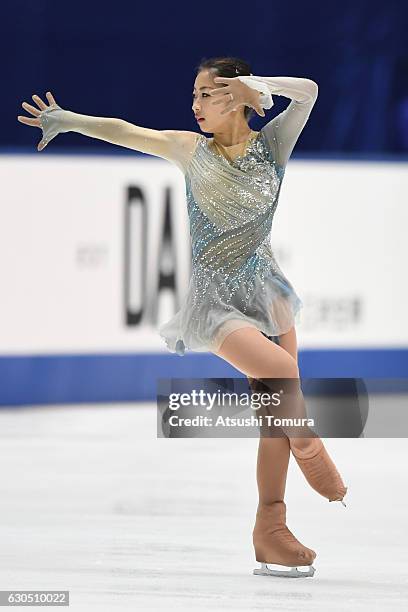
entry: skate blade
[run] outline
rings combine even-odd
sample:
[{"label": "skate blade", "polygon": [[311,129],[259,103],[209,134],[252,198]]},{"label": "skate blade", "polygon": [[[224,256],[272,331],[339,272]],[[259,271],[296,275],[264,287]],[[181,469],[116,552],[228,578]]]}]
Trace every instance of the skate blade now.
[{"label": "skate blade", "polygon": [[305,577],[312,577],[315,572],[315,568],[312,566],[304,566],[309,568],[305,571],[300,571],[297,566],[293,567],[289,570],[276,570],[269,568],[267,563],[261,563],[261,568],[257,568],[253,570],[253,574],[257,575],[294,578]]},{"label": "skate blade", "polygon": [[341,502],[344,507],[346,507],[346,503],[342,500],[344,499],[339,499],[335,500],[329,500],[329,502],[337,501]]}]

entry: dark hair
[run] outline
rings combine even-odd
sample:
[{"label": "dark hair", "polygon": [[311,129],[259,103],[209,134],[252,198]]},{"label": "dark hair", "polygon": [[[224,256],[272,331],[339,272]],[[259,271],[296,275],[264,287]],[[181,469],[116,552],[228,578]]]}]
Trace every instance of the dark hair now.
[{"label": "dark hair", "polygon": [[[210,70],[215,72],[217,76],[229,78],[240,76],[247,76],[251,75],[251,69],[249,63],[241,59],[234,57],[214,57],[202,60],[196,68],[197,74],[204,70]],[[246,120],[249,121],[255,114],[255,110],[248,106],[244,106],[244,115]]]}]

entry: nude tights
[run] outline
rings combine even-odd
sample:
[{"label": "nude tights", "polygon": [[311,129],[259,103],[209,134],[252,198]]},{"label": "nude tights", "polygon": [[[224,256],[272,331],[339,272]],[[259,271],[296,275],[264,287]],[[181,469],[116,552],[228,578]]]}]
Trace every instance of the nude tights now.
[{"label": "nude tights", "polygon": [[[297,362],[296,338],[294,329],[285,337],[280,336],[280,345],[276,344],[252,327],[244,327],[234,331],[227,336],[219,349],[215,354],[223,358],[248,377],[250,385],[253,379],[281,377],[285,378],[299,378],[299,372]],[[282,430],[280,437],[259,437],[257,468],[257,481],[260,503],[267,504],[284,499],[288,467],[290,455],[290,441]],[[303,438],[291,437],[291,444],[304,452],[304,456],[315,452],[314,439],[309,437]],[[304,405],[299,401],[299,411],[304,411]],[[300,391],[299,400],[304,400]]]}]

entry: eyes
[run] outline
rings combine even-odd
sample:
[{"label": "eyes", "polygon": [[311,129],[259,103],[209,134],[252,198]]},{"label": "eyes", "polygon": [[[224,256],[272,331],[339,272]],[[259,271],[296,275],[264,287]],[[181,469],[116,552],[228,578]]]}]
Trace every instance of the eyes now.
[{"label": "eyes", "polygon": [[[211,97],[210,94],[203,92],[202,96],[203,94],[203,96],[207,96]],[[193,101],[195,97],[195,94],[193,94],[192,97]]]}]

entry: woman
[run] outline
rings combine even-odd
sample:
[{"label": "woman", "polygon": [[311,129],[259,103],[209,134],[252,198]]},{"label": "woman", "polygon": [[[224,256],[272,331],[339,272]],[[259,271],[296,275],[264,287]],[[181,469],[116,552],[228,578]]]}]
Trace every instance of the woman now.
[{"label": "woman", "polygon": [[[318,85],[311,79],[290,77],[261,77],[252,75],[248,64],[240,59],[228,57],[205,60],[198,66],[194,86],[192,108],[201,130],[213,134],[212,139],[191,131],[164,130],[160,131],[137,126],[120,119],[86,116],[61,109],[50,92],[46,92],[49,107],[37,95],[32,96],[39,109],[24,102],[22,106],[36,118],[18,117],[18,121],[43,129],[43,137],[38,146],[39,152],[60,132],[72,131],[164,158],[176,164],[184,173],[193,252],[193,272],[188,291],[181,310],[159,330],[170,351],[185,355],[185,350],[210,351],[227,361],[247,376],[253,389],[262,384],[268,388],[268,379],[281,378],[299,381],[295,319],[303,303],[275,260],[270,243],[271,228],[287,161],[317,99]],[[293,431],[283,430],[278,437],[260,437],[257,468],[259,500],[253,536],[256,558],[263,566],[253,572],[266,575],[313,576],[315,552],[301,544],[287,528],[284,497],[290,449],[311,487],[331,501],[342,500],[347,490],[320,439],[309,430],[301,428]],[[271,93],[291,98],[289,106],[256,133],[247,124],[253,109],[262,117],[273,104]],[[303,398],[299,383],[290,398],[303,410]],[[271,570],[267,564],[293,567],[289,572]],[[301,573],[296,567],[307,565],[310,570]]]}]

